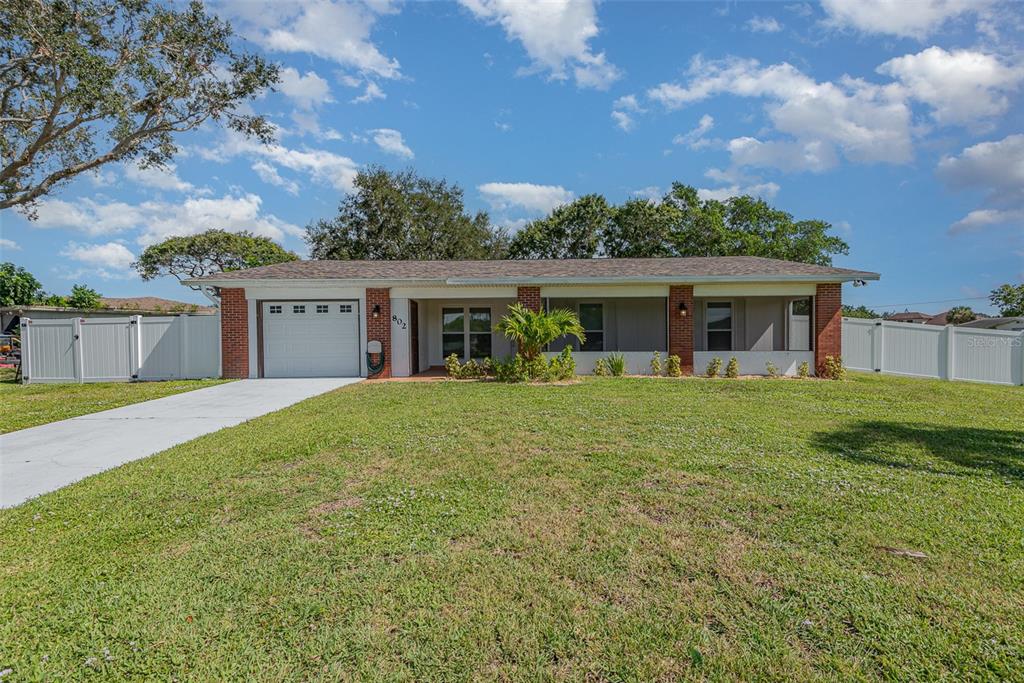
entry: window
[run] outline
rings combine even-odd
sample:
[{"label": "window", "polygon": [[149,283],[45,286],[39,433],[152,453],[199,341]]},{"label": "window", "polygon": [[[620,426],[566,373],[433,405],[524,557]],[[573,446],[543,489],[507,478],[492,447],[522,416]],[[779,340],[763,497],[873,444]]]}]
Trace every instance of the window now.
[{"label": "window", "polygon": [[339,313],[352,313],[352,304],[341,304],[339,307]]},{"label": "window", "polygon": [[326,305],[317,304],[316,307],[316,313],[320,314],[321,313],[328,313],[329,311],[329,307],[330,306]]},{"label": "window", "polygon": [[811,307],[811,298],[801,299],[792,301],[792,315],[802,315],[809,316]]},{"label": "window", "polygon": [[711,351],[728,351],[732,349],[732,329],[731,302],[708,302],[706,309],[706,329],[707,341],[706,350]]},{"label": "window", "polygon": [[269,305],[269,314],[282,314],[282,305]]},{"label": "window", "polygon": [[492,339],[491,312],[489,308],[442,308],[442,352],[445,359],[453,353],[462,358],[471,358],[480,359],[492,356]]},{"label": "window", "polygon": [[293,305],[293,313],[297,314],[301,314],[305,313],[305,306],[303,305]]},{"label": "window", "polygon": [[585,332],[585,341],[580,346],[580,351],[604,351],[603,303],[580,303],[579,308],[579,318]]}]

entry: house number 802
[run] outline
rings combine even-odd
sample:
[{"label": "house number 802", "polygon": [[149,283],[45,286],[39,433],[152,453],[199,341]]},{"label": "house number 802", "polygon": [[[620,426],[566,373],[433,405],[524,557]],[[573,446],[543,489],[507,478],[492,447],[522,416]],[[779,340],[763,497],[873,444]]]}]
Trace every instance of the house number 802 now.
[{"label": "house number 802", "polygon": [[392,321],[396,324],[404,331],[407,327],[405,321],[400,318],[396,315],[392,315]]}]

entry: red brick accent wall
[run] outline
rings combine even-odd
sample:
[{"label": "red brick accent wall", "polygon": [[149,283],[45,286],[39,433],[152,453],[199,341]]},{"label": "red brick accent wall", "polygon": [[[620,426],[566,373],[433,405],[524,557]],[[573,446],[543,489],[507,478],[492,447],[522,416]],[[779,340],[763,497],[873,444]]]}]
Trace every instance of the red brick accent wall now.
[{"label": "red brick accent wall", "polygon": [[220,293],[222,378],[248,378],[249,374],[248,308],[244,288],[221,288]]},{"label": "red brick accent wall", "polygon": [[819,376],[823,375],[823,370],[825,357],[830,355],[837,357],[841,356],[841,332],[842,326],[841,313],[842,297],[841,284],[837,283],[817,284],[815,300],[814,316],[815,338],[814,343],[815,365],[816,372]]},{"label": "red brick accent wall", "polygon": [[[694,310],[693,285],[670,285],[668,304],[669,355],[676,355],[680,358],[683,375],[693,375],[694,345],[693,320]],[[680,316],[679,309],[680,303],[686,303],[687,313],[686,317]]]},{"label": "red brick accent wall", "polygon": [[524,306],[534,311],[541,311],[541,303],[540,288],[533,286],[521,286],[517,288],[517,301]]},{"label": "red brick accent wall", "polygon": [[[385,361],[384,366],[380,373],[372,376],[376,378],[391,378],[391,321],[390,288],[366,288],[366,305],[367,337],[368,341],[380,341],[382,346]],[[380,310],[376,318],[373,312],[375,306],[379,306]],[[379,362],[379,358],[374,355],[372,359],[375,363]]]}]

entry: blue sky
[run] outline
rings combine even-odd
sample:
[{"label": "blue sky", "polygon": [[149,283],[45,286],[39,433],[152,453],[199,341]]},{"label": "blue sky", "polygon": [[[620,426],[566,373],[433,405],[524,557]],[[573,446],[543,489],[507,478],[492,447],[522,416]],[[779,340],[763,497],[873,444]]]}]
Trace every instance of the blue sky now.
[{"label": "blue sky", "polygon": [[9,210],[2,213],[2,256],[32,270],[49,291],[62,292],[82,281],[111,296],[153,295],[201,302],[202,298],[169,279],[143,284],[127,265],[147,245],[171,235],[217,228],[254,230],[304,255],[303,226],[332,214],[358,169],[372,163],[448,178],[464,187],[468,208],[489,210],[494,221],[514,228],[571,198],[596,191],[617,202],[636,194],[657,196],[676,180],[696,186],[708,197],[743,192],[760,195],[797,217],[828,219],[851,245],[850,254],[835,263],[882,272],[881,282],[843,292],[849,303],[937,311],[959,302],[987,312],[987,292],[1001,283],[1024,281],[1024,4],[957,0],[718,3],[548,2],[541,5],[498,0],[465,0],[461,4],[370,2],[341,5],[325,1],[297,3],[222,2],[210,7],[233,23],[245,48],[258,51],[283,66],[283,86],[250,105],[280,127],[276,144],[266,148],[212,126],[181,137],[182,152],[167,173],[119,165],[76,181],[41,204],[35,223]]}]

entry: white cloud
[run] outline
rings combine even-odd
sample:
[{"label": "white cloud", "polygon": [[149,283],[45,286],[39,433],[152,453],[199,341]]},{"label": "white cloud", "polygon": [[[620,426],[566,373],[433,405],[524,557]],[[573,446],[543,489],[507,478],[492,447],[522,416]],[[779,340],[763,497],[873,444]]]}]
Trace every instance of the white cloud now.
[{"label": "white cloud", "polygon": [[383,152],[391,154],[408,159],[414,158],[414,152],[405,144],[401,132],[393,129],[383,128],[369,131],[374,141]]},{"label": "white cloud", "polygon": [[698,188],[697,192],[700,199],[723,201],[735,196],[746,195],[768,199],[773,198],[781,188],[775,183],[769,182],[750,185],[740,185],[736,184],[715,188]]},{"label": "white cloud", "polygon": [[[799,148],[816,147],[808,158],[810,169],[821,170],[822,160],[835,159],[837,149],[850,161],[865,163],[883,162],[903,164],[912,158],[910,111],[899,85],[880,86],[846,76],[837,82],[817,82],[787,63],[762,67],[757,60],[732,58],[708,62],[697,56],[691,63],[688,84],[664,83],[648,90],[648,97],[672,110],[722,94],[767,99],[766,111],[776,130],[791,137]],[[799,156],[788,148],[784,156],[790,170],[801,170],[795,163]],[[761,155],[747,159],[759,158],[770,165],[772,156]],[[739,150],[749,149],[748,143],[737,146]]]},{"label": "white cloud", "polygon": [[826,23],[837,28],[850,28],[868,33],[877,33],[922,39],[934,32],[949,20],[965,13],[979,11],[989,4],[987,0],[916,0],[912,3],[905,0],[822,0],[822,6],[828,16]]},{"label": "white cloud", "polygon": [[634,128],[635,122],[632,116],[625,112],[614,110],[611,113],[611,117],[617,126],[624,131],[629,132]]},{"label": "white cloud", "polygon": [[127,179],[138,184],[161,190],[184,192],[190,192],[196,190],[194,185],[181,179],[177,174],[175,163],[169,163],[163,168],[153,166],[144,168],[133,162],[123,164],[124,175]]},{"label": "white cloud", "polygon": [[632,195],[652,201],[657,202],[663,197],[664,193],[662,189],[658,186],[649,186],[642,188],[631,191]]},{"label": "white cloud", "polygon": [[785,171],[801,171],[822,172],[835,166],[837,162],[834,147],[817,140],[795,142],[787,141],[772,141],[764,142],[752,137],[742,137],[730,140],[727,146],[734,164],[740,166],[773,167]]},{"label": "white cloud", "polygon": [[312,0],[304,3],[252,3],[241,1],[230,4],[231,9],[252,28],[247,33],[269,51],[309,53],[363,73],[369,73],[381,78],[398,79],[401,75],[399,61],[385,56],[369,38],[379,14],[394,12],[390,3],[372,3],[366,4],[320,0]]},{"label": "white cloud", "polygon": [[300,150],[286,147],[277,143],[266,145],[250,139],[232,131],[228,131],[222,144],[209,149],[199,148],[198,153],[205,159],[222,162],[237,156],[244,156],[252,160],[260,159],[277,167],[307,174],[314,181],[347,192],[352,191],[355,177],[358,171],[358,164],[350,158],[332,153],[325,150],[305,148]]},{"label": "white cloud", "polygon": [[82,244],[70,241],[60,253],[60,255],[86,265],[116,271],[127,271],[136,257],[129,249],[119,242],[110,242],[103,244]]},{"label": "white cloud", "polygon": [[644,110],[641,106],[635,94],[629,94],[616,99],[613,104],[613,108],[628,111],[639,112],[643,112]]},{"label": "white cloud", "polygon": [[285,95],[294,101],[302,108],[307,110],[322,104],[332,102],[328,82],[313,71],[308,71],[305,75],[301,75],[297,70],[291,67],[286,67],[280,70],[281,81],[277,87]]},{"label": "white cloud", "polygon": [[985,194],[982,208],[973,211],[951,227],[951,233],[978,229],[992,225],[1024,221],[1024,134],[1015,134],[998,141],[984,142],[966,148],[958,156],[947,156],[940,160],[937,170],[938,176],[953,190],[983,190]]},{"label": "white cloud", "polygon": [[521,70],[522,73],[548,72],[551,79],[566,80],[572,75],[578,87],[585,88],[605,89],[622,75],[620,70],[608,61],[604,52],[594,53],[588,43],[600,33],[593,0],[548,0],[544,2],[524,2],[520,0],[459,0],[477,19],[501,25],[509,40],[519,40],[533,63],[530,68]]},{"label": "white cloud", "polygon": [[96,235],[138,229],[137,244],[147,246],[172,236],[193,234],[214,228],[237,232],[246,230],[281,242],[286,235],[303,236],[303,230],[272,215],[262,213],[262,199],[257,195],[249,193],[236,196],[228,195],[219,198],[191,197],[181,202],[148,201],[137,205],[131,205],[120,202],[100,203],[87,198],[73,201],[48,200],[39,204],[39,219],[33,223],[33,227],[71,229],[90,235]]},{"label": "white cloud", "polygon": [[673,139],[673,144],[680,145],[685,145],[693,149],[698,149],[709,146],[713,143],[704,137],[714,126],[714,120],[711,115],[705,114],[701,118],[695,128],[684,134],[676,135]]},{"label": "white cloud", "polygon": [[1024,66],[1005,64],[995,56],[971,50],[956,50],[949,52],[937,46],[932,46],[916,54],[910,54],[890,60],[878,67],[877,71],[899,80],[912,98],[932,106],[934,119],[941,124],[962,124],[1003,114],[1009,107],[1008,93],[1017,89],[1024,80]]},{"label": "white cloud", "polygon": [[775,33],[780,32],[783,28],[782,24],[773,17],[768,17],[754,16],[745,23],[745,28],[749,31],[756,33]]},{"label": "white cloud", "polygon": [[351,102],[357,104],[368,103],[378,99],[386,99],[386,93],[374,82],[368,80],[363,94],[352,99]]},{"label": "white cloud", "polygon": [[295,124],[297,132],[302,135],[309,134],[319,140],[339,140],[343,139],[342,134],[332,128],[324,129],[321,127],[318,115],[314,112],[306,112],[295,110],[291,113],[291,118]]},{"label": "white cloud", "polygon": [[262,160],[257,160],[251,166],[252,170],[257,173],[261,180],[269,184],[280,187],[290,194],[297,195],[300,189],[298,184],[294,181],[283,178],[275,167],[268,163]]},{"label": "white cloud", "polygon": [[0,238],[0,251],[6,250],[7,251],[20,251],[21,247],[17,243],[12,240],[4,238]]},{"label": "white cloud", "polygon": [[478,190],[484,198],[496,210],[500,211],[518,207],[537,213],[547,213],[557,206],[567,203],[573,199],[573,193],[560,186],[544,185],[529,183],[518,183],[490,182],[478,186]]}]

